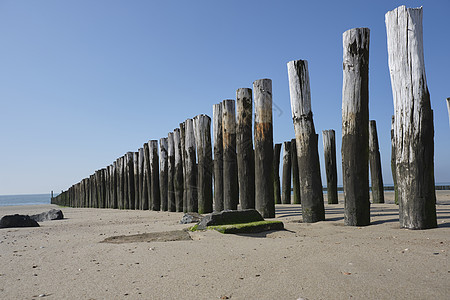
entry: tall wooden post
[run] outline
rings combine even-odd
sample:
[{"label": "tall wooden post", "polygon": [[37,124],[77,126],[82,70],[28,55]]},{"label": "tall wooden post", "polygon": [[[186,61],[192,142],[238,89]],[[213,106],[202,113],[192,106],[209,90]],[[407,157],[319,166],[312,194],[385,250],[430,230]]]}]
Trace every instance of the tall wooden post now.
[{"label": "tall wooden post", "polygon": [[134,187],[134,164],[133,159],[134,153],[132,152],[127,152],[126,156],[127,162],[127,182],[128,202],[128,209],[134,209],[135,198]]},{"label": "tall wooden post", "polygon": [[212,161],[211,132],[211,120],[209,116],[202,114],[197,116],[196,117],[196,130],[195,134],[196,140],[198,163],[198,174],[197,178],[198,192],[198,212],[201,214],[209,213],[213,211],[212,175],[213,167]]},{"label": "tall wooden post", "polygon": [[181,154],[182,158],[183,176],[183,212],[187,212],[187,194],[186,173],[186,160],[185,139],[185,122],[179,124],[180,126],[180,134]]},{"label": "tall wooden post", "polygon": [[293,195],[293,204],[301,204],[300,188],[299,169],[298,164],[298,160],[296,144],[296,139],[294,138],[295,139],[291,139],[291,157],[292,173]]},{"label": "tall wooden post", "polygon": [[147,148],[147,158],[144,157],[144,149],[143,147],[139,148],[138,163],[138,173],[139,177],[138,179],[139,201],[139,209],[142,210],[147,210],[148,208],[148,192],[147,188],[144,192],[144,180],[145,176],[149,176],[147,172],[144,176],[145,163],[149,164],[148,163],[148,145],[146,142]]},{"label": "tall wooden post", "polygon": [[[144,154],[144,159],[143,180],[141,193],[143,204],[143,209],[151,209],[151,178],[150,155],[150,146],[151,142],[149,140],[148,142],[143,144]],[[158,190],[159,188],[159,174],[157,174],[158,180]]]},{"label": "tall wooden post", "polygon": [[162,197],[160,189],[160,175],[159,164],[160,164],[158,152],[158,140],[150,140],[149,143],[149,155],[150,171],[149,176],[150,181],[149,188],[150,186],[149,201],[149,209],[155,211],[159,211],[161,208],[161,199]]},{"label": "tall wooden post", "polygon": [[434,181],[434,137],[433,114],[431,107],[429,94],[426,81],[423,46],[422,8],[408,8],[401,6],[385,14],[387,33],[388,57],[394,103],[395,119],[394,134],[396,158],[396,169],[399,198],[399,218],[401,227],[412,229],[424,229],[437,227],[435,186]]},{"label": "tall wooden post", "polygon": [[395,136],[394,127],[394,123],[395,123],[394,119],[394,115],[393,114],[391,121],[391,169],[394,187],[394,201],[397,206],[398,204],[398,187],[397,183],[396,176],[395,147],[395,143],[394,134]]},{"label": "tall wooden post", "polygon": [[323,196],[318,151],[318,139],[314,128],[313,115],[311,109],[311,100],[309,79],[308,66],[307,61],[301,60],[287,62],[288,71],[292,114],[296,139],[296,144],[299,170],[300,184],[300,190],[302,205],[302,214],[303,222],[310,223],[325,220]]},{"label": "tall wooden post", "polygon": [[283,142],[283,160],[282,181],[282,204],[291,204],[291,143],[290,141],[287,141]]},{"label": "tall wooden post", "polygon": [[160,141],[160,157],[159,155],[160,161],[160,176],[159,181],[160,187],[161,209],[163,211],[167,211],[168,209],[168,155],[167,151],[168,145],[168,138],[161,138]]},{"label": "tall wooden post", "polygon": [[269,79],[261,79],[253,82],[255,109],[254,141],[255,143],[255,204],[256,208],[264,218],[275,218],[275,213],[274,188],[273,183],[273,137],[272,114],[272,81]]},{"label": "tall wooden post", "polygon": [[282,145],[281,143],[278,143],[274,145],[274,149],[273,154],[274,154],[273,159],[273,174],[274,196],[274,200],[275,204],[281,204],[281,182],[279,172],[280,160],[280,156]]},{"label": "tall wooden post", "polygon": [[222,103],[218,103],[213,105],[213,127],[214,149],[214,211],[220,212],[224,209],[223,194],[223,140],[222,136],[223,132],[222,125]]},{"label": "tall wooden post", "polygon": [[187,119],[185,122],[185,150],[186,160],[185,164],[186,170],[186,187],[187,191],[186,196],[186,206],[187,212],[198,212],[198,196],[197,187],[196,156],[196,151],[194,129],[193,119]]},{"label": "tall wooden post", "polygon": [[328,204],[338,204],[337,181],[336,151],[335,138],[335,130],[322,130],[323,139],[323,143],[325,163],[326,174],[327,182],[327,196]]},{"label": "tall wooden post", "polygon": [[168,145],[167,152],[168,156],[167,160],[168,164],[167,174],[168,178],[168,207],[167,205],[168,211],[174,212],[176,211],[175,196],[174,184],[175,170],[175,150],[174,145],[173,132],[169,132],[171,133],[168,133]]},{"label": "tall wooden post", "polygon": [[134,152],[133,155],[133,164],[134,184],[134,209],[140,209],[140,204],[139,185],[139,152]]},{"label": "tall wooden post", "polygon": [[[110,208],[110,166],[108,166],[106,167],[105,176],[105,192],[106,190],[105,197],[105,208]],[[82,187],[83,189],[83,184]]]},{"label": "tall wooden post", "polygon": [[377,135],[376,122],[375,120],[369,120],[369,159],[371,179],[372,197],[372,203],[384,203],[384,191],[382,174],[381,161]]},{"label": "tall wooden post", "polygon": [[369,38],[370,32],[368,28],[354,28],[343,33],[343,80],[342,103],[342,160],[344,195],[345,199],[344,206],[344,219],[345,225],[354,226],[370,225],[369,177],[368,162],[368,148],[369,132],[368,128],[369,120],[369,95],[368,91],[369,73]]},{"label": "tall wooden post", "polygon": [[175,205],[175,210],[178,212],[183,212],[183,171],[182,152],[180,134],[180,129],[176,128],[173,135],[174,147],[174,161],[175,165],[174,180]]},{"label": "tall wooden post", "polygon": [[222,105],[222,130],[223,144],[223,192],[224,210],[236,210],[239,200],[239,194],[237,182],[237,165],[236,142],[236,125],[235,104],[235,100],[223,100]]},{"label": "tall wooden post", "polygon": [[252,90],[248,88],[241,88],[236,91],[237,115],[236,138],[237,157],[238,175],[239,198],[241,206],[241,209],[254,209],[255,207],[254,159],[252,136]]},{"label": "tall wooden post", "polygon": [[[112,189],[112,207],[110,208],[116,209],[118,208],[117,199],[118,195],[117,197],[117,163],[115,160],[112,165],[112,182],[113,180]],[[89,187],[90,189],[90,184]]]}]

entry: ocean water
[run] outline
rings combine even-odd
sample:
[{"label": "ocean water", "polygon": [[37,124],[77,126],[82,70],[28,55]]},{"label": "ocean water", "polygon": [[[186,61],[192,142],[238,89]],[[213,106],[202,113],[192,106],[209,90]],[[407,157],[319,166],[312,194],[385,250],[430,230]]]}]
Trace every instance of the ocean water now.
[{"label": "ocean water", "polygon": [[25,205],[31,205],[50,204],[51,200],[51,194],[26,194],[24,195],[0,195],[0,206]]}]

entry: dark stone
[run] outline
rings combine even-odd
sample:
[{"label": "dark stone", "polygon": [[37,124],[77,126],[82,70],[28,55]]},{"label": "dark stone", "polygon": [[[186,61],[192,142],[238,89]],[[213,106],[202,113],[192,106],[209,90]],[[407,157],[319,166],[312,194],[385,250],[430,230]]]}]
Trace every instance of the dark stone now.
[{"label": "dark stone", "polygon": [[201,220],[203,216],[200,214],[193,212],[191,213],[185,213],[180,221],[180,224],[184,224],[197,223]]},{"label": "dark stone", "polygon": [[27,215],[22,215],[16,214],[14,215],[7,215],[1,218],[0,221],[0,228],[6,228],[25,227],[39,227],[39,225],[36,221],[32,219]]},{"label": "dark stone", "polygon": [[249,223],[251,222],[264,221],[264,219],[258,211],[254,209],[247,209],[245,210],[225,210],[221,212],[217,212],[209,214],[202,218],[197,227],[200,230],[204,230],[208,226],[235,224]]},{"label": "dark stone", "polygon": [[41,214],[32,215],[29,217],[37,222],[40,222],[47,221],[63,219],[64,218],[63,214],[61,210],[52,209],[51,211],[41,213]]}]

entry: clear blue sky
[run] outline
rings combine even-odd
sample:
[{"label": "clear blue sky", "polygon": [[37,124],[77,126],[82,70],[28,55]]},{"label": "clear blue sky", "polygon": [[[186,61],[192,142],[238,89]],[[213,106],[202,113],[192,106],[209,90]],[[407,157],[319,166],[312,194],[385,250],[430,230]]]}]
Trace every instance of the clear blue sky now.
[{"label": "clear blue sky", "polygon": [[251,87],[254,80],[268,78],[273,79],[274,125],[274,142],[281,142],[295,137],[291,116],[286,62],[296,59],[306,59],[309,63],[314,120],[319,139],[323,182],[325,186],[321,130],[336,129],[338,160],[338,183],[342,184],[341,154],[342,32],[355,27],[370,27],[370,118],[377,121],[385,184],[392,183],[390,168],[390,122],[393,106],[387,58],[386,32],[384,18],[386,12],[404,3],[409,7],[424,6],[424,45],[427,79],[434,111],[435,137],[435,182],[450,182],[450,131],[445,99],[450,96],[450,23],[448,19],[450,1],[261,1],[40,1],[0,0],[0,194],[44,193],[63,190],[109,164],[128,151],[136,151],[146,140],[164,137],[187,118],[203,113],[212,116],[212,105],[224,99],[234,99],[236,88]]}]

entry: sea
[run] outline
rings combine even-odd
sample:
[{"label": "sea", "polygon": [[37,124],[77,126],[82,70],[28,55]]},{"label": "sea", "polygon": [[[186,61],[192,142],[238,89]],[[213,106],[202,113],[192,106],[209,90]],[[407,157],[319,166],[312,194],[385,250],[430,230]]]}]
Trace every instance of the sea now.
[{"label": "sea", "polygon": [[26,205],[33,205],[50,204],[51,200],[51,195],[50,193],[48,194],[35,194],[13,195],[0,195],[0,206]]}]

